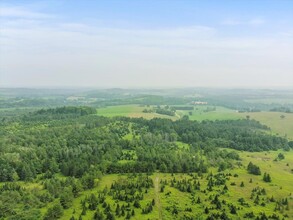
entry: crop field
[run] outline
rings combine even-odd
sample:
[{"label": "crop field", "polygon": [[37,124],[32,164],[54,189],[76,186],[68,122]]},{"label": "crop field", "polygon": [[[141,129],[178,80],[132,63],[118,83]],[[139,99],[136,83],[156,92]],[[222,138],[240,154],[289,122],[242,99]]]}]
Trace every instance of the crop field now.
[{"label": "crop field", "polygon": [[[66,209],[61,219],[68,219],[74,216],[76,220],[82,212],[82,201],[87,201],[94,194],[97,198],[103,195],[103,202],[98,203],[98,209],[102,212],[109,206],[113,213],[115,213],[115,219],[125,219],[127,215],[132,219],[178,219],[196,217],[199,219],[205,219],[212,213],[221,213],[226,209],[227,216],[233,219],[242,219],[246,216],[252,215],[257,216],[264,212],[268,217],[274,215],[281,217],[293,218],[293,170],[293,152],[275,151],[269,151],[260,153],[238,152],[241,158],[241,162],[234,164],[234,168],[226,170],[218,174],[217,170],[212,168],[208,174],[199,175],[197,174],[183,174],[155,173],[149,176],[145,174],[132,174],[126,175],[112,174],[103,176],[101,180],[97,180],[95,189],[82,192],[80,196],[74,200],[72,207]],[[249,161],[260,167],[262,175],[254,175],[247,172],[246,168]],[[83,219],[92,219],[95,211],[88,210],[82,215]],[[272,182],[268,183],[263,181],[263,175],[265,172],[271,175]],[[138,195],[143,195],[143,199],[137,199],[138,206],[135,202],[132,198]],[[131,186],[143,184],[135,190],[127,188],[129,183]],[[275,160],[280,152],[286,157],[282,160]],[[140,177],[144,180],[148,179],[150,186],[146,186],[141,182]],[[151,207],[149,211],[143,212],[147,207]],[[116,182],[118,189],[113,186]],[[119,198],[118,194],[124,195]]]},{"label": "crop field", "polygon": [[103,108],[98,108],[97,110],[97,114],[102,116],[109,117],[121,116],[138,118],[141,117],[146,118],[144,119],[161,118],[166,118],[170,119],[175,120],[179,118],[178,116],[171,116],[154,113],[144,113],[143,110],[147,108],[142,106],[136,105],[119,105],[117,106],[110,106]]}]

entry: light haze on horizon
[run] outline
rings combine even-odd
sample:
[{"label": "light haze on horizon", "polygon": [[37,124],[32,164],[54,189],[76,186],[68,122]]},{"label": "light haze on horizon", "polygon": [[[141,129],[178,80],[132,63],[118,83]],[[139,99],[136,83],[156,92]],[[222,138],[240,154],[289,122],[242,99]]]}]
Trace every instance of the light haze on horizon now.
[{"label": "light haze on horizon", "polygon": [[163,1],[117,1],[74,1],[52,0],[48,1],[14,0],[1,0],[0,5],[0,87],[129,87],[293,87],[293,1],[280,0],[272,1]]}]

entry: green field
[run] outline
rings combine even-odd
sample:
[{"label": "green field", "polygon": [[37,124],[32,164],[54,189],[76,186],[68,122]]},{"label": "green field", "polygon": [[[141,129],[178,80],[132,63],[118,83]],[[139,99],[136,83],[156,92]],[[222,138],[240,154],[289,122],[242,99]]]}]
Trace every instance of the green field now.
[{"label": "green field", "polygon": [[[247,118],[245,117],[250,115],[250,119],[254,119],[267,126],[270,127],[273,133],[280,136],[284,136],[292,140],[293,140],[293,113],[271,112],[261,112],[243,113],[239,113],[234,110],[218,106],[217,105],[215,111],[211,111],[205,112],[208,106],[195,106],[195,108],[192,112],[192,115],[189,115],[189,111],[177,111],[179,115],[188,115],[190,120],[196,120],[200,121],[207,120],[231,120]],[[282,115],[286,116],[282,119],[280,116]]]},{"label": "green field", "polygon": [[[293,114],[291,113],[271,112],[257,112],[253,113],[239,113],[243,118],[247,115],[249,115],[251,119],[254,119],[261,122],[261,123],[266,125],[270,127],[273,133],[282,136],[288,136],[286,137],[292,140],[293,140]],[[280,116],[282,115],[286,117],[282,119]]]},{"label": "green field", "polygon": [[[216,107],[211,106],[207,106],[203,105],[205,106],[194,106],[194,110],[192,111],[185,111],[179,110],[177,111],[179,115],[188,115],[190,120],[195,120],[199,121],[208,120],[229,120],[240,119],[244,117],[240,115],[234,110],[219,106],[214,106]],[[214,110],[208,111],[206,110],[209,108],[215,108]],[[193,112],[192,113],[190,116],[189,112]]]},{"label": "green field", "polygon": [[[137,105],[121,105],[117,106],[111,106],[97,109],[97,114],[108,117],[120,116],[133,117],[142,117],[148,119],[156,118],[157,117],[162,118],[166,118],[174,120],[178,119],[184,115],[188,115],[190,120],[195,120],[199,121],[208,120],[234,120],[246,118],[247,115],[249,115],[251,119],[257,120],[271,128],[272,132],[277,135],[284,136],[292,140],[293,138],[293,114],[288,113],[274,112],[263,112],[243,113],[239,113],[234,110],[219,106],[216,106],[215,109],[211,111],[207,111],[207,108],[214,108],[213,106],[194,106],[194,111],[180,110],[176,110],[176,116],[170,116],[154,113],[146,113],[142,112],[146,107],[141,106]],[[279,117],[284,114],[285,118],[283,120]],[[188,113],[192,111],[192,114]]]},{"label": "green field", "polygon": [[[247,152],[239,152],[241,159],[240,166],[234,164],[234,169],[229,169],[223,172],[225,174],[231,173],[226,182],[229,191],[222,193],[223,186],[214,186],[212,191],[206,190],[208,182],[207,177],[210,174],[205,174],[201,177],[196,174],[192,176],[185,174],[173,174],[155,173],[150,176],[153,180],[154,186],[147,191],[144,195],[144,199],[140,203],[142,208],[154,199],[155,204],[151,213],[147,214],[142,214],[141,208],[135,208],[135,215],[130,219],[179,219],[184,216],[196,216],[205,219],[208,215],[204,213],[204,207],[214,207],[211,201],[217,193],[220,199],[225,201],[224,205],[229,211],[229,205],[234,204],[237,208],[237,214],[231,214],[227,211],[229,217],[233,219],[243,219],[243,214],[253,211],[256,216],[263,211],[268,215],[273,215],[276,203],[268,200],[273,196],[276,201],[285,198],[289,198],[289,205],[282,211],[275,211],[279,216],[288,215],[288,219],[293,219],[293,175],[291,170],[293,167],[293,151],[288,152],[279,151],[275,152],[270,151],[268,152],[253,153]],[[75,199],[72,207],[65,210],[64,216],[60,219],[68,219],[72,216],[78,218],[82,210],[80,202],[92,193],[97,194],[106,188],[110,189],[112,183],[122,181],[129,179],[127,175],[112,174],[110,175],[105,175],[93,190],[83,192],[80,197]],[[193,190],[190,192],[179,190],[169,184],[174,178],[178,181],[193,179],[200,182],[200,190]],[[262,175],[258,176],[247,173],[246,167],[249,162],[256,164],[260,167],[262,174],[266,172],[272,175],[272,183],[267,183],[262,180]],[[252,190],[259,187],[261,189],[265,189],[266,193],[259,196],[260,200],[259,204],[254,204],[255,198],[251,199]],[[110,194],[106,196],[106,200],[114,212],[117,205],[126,205],[128,203],[116,200],[112,200]],[[85,219],[92,219],[94,212],[89,210],[83,217]],[[277,156],[280,152],[285,155],[285,159],[280,161],[274,161]],[[249,207],[242,205],[237,201],[242,197]],[[192,202],[193,199],[197,200],[199,196],[201,200],[200,204]],[[168,181],[161,193],[162,182]],[[218,212],[216,209],[211,209],[209,214]],[[177,214],[171,213],[174,208],[179,211]],[[115,219],[125,219],[125,216],[117,217],[116,215]],[[211,168],[213,174],[217,173],[216,169]],[[185,211],[187,208],[191,208],[192,212]],[[241,182],[244,182],[244,187],[240,187]],[[235,182],[235,186],[230,184]],[[103,209],[101,205],[97,206]]]},{"label": "green field", "polygon": [[176,110],[176,116],[170,116],[154,113],[144,113],[143,110],[148,107],[145,107],[137,105],[121,105],[117,106],[110,106],[103,108],[97,108],[97,114],[108,117],[120,116],[133,117],[142,117],[147,119],[151,119],[157,117],[164,118],[168,118],[174,120],[178,119],[184,115],[188,115],[191,120],[196,120],[200,121],[205,120],[219,120],[240,119],[245,117],[241,115],[234,110],[218,106],[213,111],[205,112],[206,109],[212,106],[195,106],[193,111],[191,111],[193,115],[189,115],[190,111],[180,110]]},{"label": "green field", "polygon": [[102,116],[109,117],[121,116],[138,118],[141,117],[148,119],[157,118],[166,118],[170,119],[175,120],[179,118],[179,116],[170,116],[154,113],[144,113],[143,110],[148,107],[146,107],[137,105],[120,105],[116,106],[110,106],[102,108],[98,108],[97,110],[97,114]]},{"label": "green field", "polygon": [[248,99],[244,101],[250,103],[254,103],[271,104],[293,104],[293,100],[289,98],[265,98],[261,99]]}]

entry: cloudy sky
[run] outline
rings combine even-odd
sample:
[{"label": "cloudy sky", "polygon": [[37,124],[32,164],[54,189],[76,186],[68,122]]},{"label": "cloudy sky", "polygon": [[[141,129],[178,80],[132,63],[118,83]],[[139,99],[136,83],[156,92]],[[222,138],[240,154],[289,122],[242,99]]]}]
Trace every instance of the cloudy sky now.
[{"label": "cloudy sky", "polygon": [[72,87],[199,87],[293,87],[293,1],[289,0],[264,1],[258,0],[216,1],[147,0],[143,1],[105,0],[96,1],[88,0],[79,1],[53,0],[42,1],[0,0],[0,87],[59,87],[63,86]]}]

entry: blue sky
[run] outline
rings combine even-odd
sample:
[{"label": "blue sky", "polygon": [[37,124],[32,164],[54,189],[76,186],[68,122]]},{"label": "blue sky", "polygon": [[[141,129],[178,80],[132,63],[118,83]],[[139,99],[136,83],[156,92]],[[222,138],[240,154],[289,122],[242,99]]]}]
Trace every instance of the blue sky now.
[{"label": "blue sky", "polygon": [[60,0],[38,1],[0,1],[0,86],[20,86],[24,87],[41,86],[124,87],[181,87],[197,86],[220,87],[293,87],[293,1],[286,0],[272,1],[218,1],[177,1],[173,0],[157,1],[152,0],[144,1],[64,1]]}]

